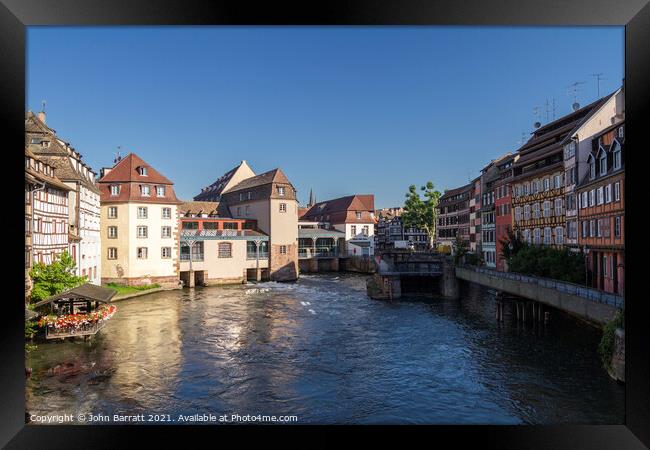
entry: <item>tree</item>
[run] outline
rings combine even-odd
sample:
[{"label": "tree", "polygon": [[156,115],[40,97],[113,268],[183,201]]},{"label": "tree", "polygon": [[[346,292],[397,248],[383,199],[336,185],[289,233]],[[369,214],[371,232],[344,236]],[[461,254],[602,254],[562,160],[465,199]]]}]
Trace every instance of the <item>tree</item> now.
[{"label": "tree", "polygon": [[517,232],[509,227],[507,229],[507,236],[500,240],[501,248],[501,257],[507,261],[513,256],[526,246],[526,243],[519,237]]},{"label": "tree", "polygon": [[428,238],[428,247],[432,249],[436,231],[436,226],[438,213],[436,208],[438,204],[441,193],[434,189],[434,184],[429,180],[424,187],[423,185],[420,189],[423,193],[424,198],[421,198],[415,185],[411,185],[407,194],[404,206],[404,212],[401,217],[403,225],[406,229],[411,227],[420,229],[426,233]]},{"label": "tree", "polygon": [[454,264],[458,265],[463,259],[468,252],[469,248],[468,242],[462,238],[459,233],[453,243],[453,254]]},{"label": "tree", "polygon": [[31,270],[29,274],[33,281],[33,287],[31,297],[31,302],[37,302],[82,284],[86,281],[86,276],[76,276],[74,272],[76,268],[74,261],[67,252],[62,252],[61,257],[48,265],[41,263],[36,263]]}]

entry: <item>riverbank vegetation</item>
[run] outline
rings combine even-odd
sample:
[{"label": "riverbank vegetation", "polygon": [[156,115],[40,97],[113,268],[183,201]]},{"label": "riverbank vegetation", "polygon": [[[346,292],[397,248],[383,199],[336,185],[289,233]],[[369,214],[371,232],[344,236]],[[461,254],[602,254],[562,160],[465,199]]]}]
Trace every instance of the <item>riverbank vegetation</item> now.
[{"label": "riverbank vegetation", "polygon": [[50,264],[35,263],[29,274],[33,282],[33,288],[31,294],[30,301],[34,303],[78,286],[86,282],[86,277],[75,275],[76,264],[67,251],[62,253],[60,257]]},{"label": "riverbank vegetation", "polygon": [[585,284],[585,259],[582,253],[570,251],[567,247],[557,248],[545,245],[534,245],[523,241],[513,231],[509,231],[507,237],[501,241],[502,249],[501,255],[507,262],[510,271],[527,275],[531,275],[578,284]]},{"label": "riverbank vegetation", "polygon": [[428,248],[432,248],[436,235],[436,226],[438,218],[438,213],[437,208],[439,200],[442,194],[438,191],[434,189],[434,184],[429,180],[425,186],[421,186],[420,190],[423,191],[424,199],[421,198],[415,185],[411,185],[407,194],[404,206],[404,211],[401,217],[404,228],[416,228],[426,232],[428,239]]},{"label": "riverbank vegetation", "polygon": [[117,291],[117,295],[125,295],[139,292],[152,289],[158,288],[162,287],[158,284],[151,284],[136,286],[131,286],[123,285],[116,283],[107,283],[105,286]]},{"label": "riverbank vegetation", "polygon": [[615,334],[617,328],[625,329],[624,318],[624,311],[621,310],[617,312],[614,318],[605,325],[603,329],[603,335],[600,342],[598,350],[603,366],[608,372],[612,373],[612,359],[615,349]]}]

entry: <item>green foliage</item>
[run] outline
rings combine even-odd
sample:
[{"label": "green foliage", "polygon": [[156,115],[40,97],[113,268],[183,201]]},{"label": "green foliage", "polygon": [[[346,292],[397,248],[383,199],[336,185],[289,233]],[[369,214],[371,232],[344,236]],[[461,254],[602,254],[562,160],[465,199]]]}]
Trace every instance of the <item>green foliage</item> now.
[{"label": "green foliage", "polygon": [[41,263],[36,263],[30,271],[30,276],[33,281],[33,287],[31,295],[31,302],[37,302],[43,300],[51,296],[83,284],[86,280],[86,276],[77,276],[74,274],[75,264],[73,260],[66,251],[56,260],[48,265]]},{"label": "green foliage", "polygon": [[617,328],[624,328],[624,311],[618,311],[614,318],[605,325],[603,329],[603,334],[599,344],[598,351],[604,368],[611,372],[611,361],[615,348],[615,332]]},{"label": "green foliage", "polygon": [[454,264],[457,265],[464,260],[465,254],[466,256],[469,250],[469,245],[466,240],[462,239],[460,235],[457,235],[455,240],[453,243],[453,256]]},{"label": "green foliage", "polygon": [[106,286],[110,288],[115,289],[119,295],[123,295],[151,289],[158,288],[161,286],[158,284],[152,284],[136,286],[131,286],[123,285],[116,283],[107,283]]},{"label": "green foliage", "polygon": [[419,194],[415,185],[411,185],[407,194],[404,206],[404,212],[401,217],[404,228],[414,227],[426,232],[428,238],[428,245],[430,249],[435,238],[437,217],[438,216],[436,208],[438,204],[441,193],[434,189],[434,184],[429,180],[425,186],[421,186],[420,190],[423,191],[423,199]]},{"label": "green foliage", "polygon": [[[25,340],[29,340],[33,339],[37,332],[37,325],[34,321],[30,320],[25,320]],[[25,342],[25,352],[28,353],[31,351],[35,350],[38,346]]]},{"label": "green foliage", "polygon": [[479,266],[483,263],[482,259],[480,255],[472,252],[473,253],[467,253],[465,257],[465,263],[471,265],[475,266]]},{"label": "green foliage", "polygon": [[519,249],[507,259],[510,271],[525,274],[569,282],[579,284],[584,284],[585,280],[585,261],[583,253],[572,252],[566,248],[557,249],[549,246],[533,245],[522,243]]},{"label": "green foliage", "polygon": [[507,228],[507,237],[500,240],[501,248],[501,257],[507,261],[513,256],[520,250],[526,246],[526,244],[523,240],[518,237],[516,230],[511,229]]}]

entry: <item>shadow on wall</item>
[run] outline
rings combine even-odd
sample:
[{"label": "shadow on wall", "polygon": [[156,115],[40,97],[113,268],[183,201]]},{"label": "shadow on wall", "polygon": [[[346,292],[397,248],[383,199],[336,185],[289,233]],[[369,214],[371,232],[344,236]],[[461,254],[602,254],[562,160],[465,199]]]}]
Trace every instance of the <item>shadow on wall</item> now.
[{"label": "shadow on wall", "polygon": [[292,261],[273,271],[270,278],[274,281],[293,281],[297,280],[298,276],[297,261]]}]

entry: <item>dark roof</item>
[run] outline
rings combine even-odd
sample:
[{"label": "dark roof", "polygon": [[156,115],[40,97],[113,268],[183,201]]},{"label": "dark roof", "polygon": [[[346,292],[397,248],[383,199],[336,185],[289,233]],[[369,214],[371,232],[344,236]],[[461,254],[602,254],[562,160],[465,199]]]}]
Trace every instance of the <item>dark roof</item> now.
[{"label": "dark roof", "polygon": [[243,160],[239,165],[233,168],[224,174],[194,197],[194,200],[199,201],[204,201],[217,198],[222,194],[224,189],[229,182],[240,167],[246,163]]},{"label": "dark roof", "polygon": [[292,184],[290,182],[281,169],[277,168],[266,172],[243,180],[232,188],[228,190],[228,193],[235,192],[240,190],[247,189],[272,183]]},{"label": "dark roof", "polygon": [[534,131],[533,135],[518,151],[520,157],[513,165],[519,167],[526,165],[545,158],[557,152],[562,151],[564,145],[573,132],[594,114],[614,93],[612,93],[595,101],[590,104],[541,127]]},{"label": "dark roof", "polygon": [[181,203],[178,207],[179,214],[182,216],[189,214],[193,215],[200,214],[205,214],[213,216],[225,217],[229,218],[231,217],[228,210],[222,202],[198,201],[186,201]]},{"label": "dark roof", "polygon": [[90,283],[86,283],[82,285],[69,290],[41,301],[34,304],[34,307],[38,307],[61,300],[76,297],[84,298],[92,301],[96,301],[105,303],[110,302],[112,298],[116,295],[117,291],[113,289],[95,285]]},{"label": "dark roof", "polygon": [[[72,190],[72,188],[62,182],[56,175],[56,171],[54,172],[54,176],[49,176],[35,170],[31,168],[25,168],[25,176],[27,181],[33,183],[38,182],[42,183],[44,182],[59,189],[66,191]],[[40,161],[46,164],[46,162],[42,161],[40,157],[38,157],[31,152],[28,148],[25,148],[25,155],[30,157],[37,161]]]},{"label": "dark roof", "polygon": [[445,191],[443,195],[439,199],[440,201],[445,200],[455,195],[469,191],[473,188],[473,182],[466,185],[456,188]]}]

